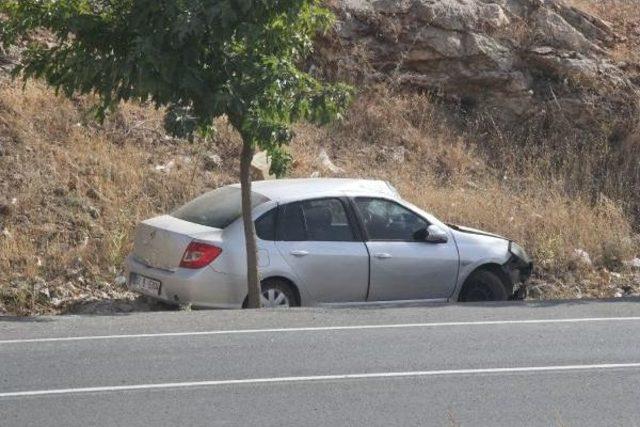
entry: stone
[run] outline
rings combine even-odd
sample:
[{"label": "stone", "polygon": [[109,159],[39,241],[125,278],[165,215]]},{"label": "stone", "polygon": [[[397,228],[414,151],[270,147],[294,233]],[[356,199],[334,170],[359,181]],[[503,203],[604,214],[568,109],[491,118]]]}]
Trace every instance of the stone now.
[{"label": "stone", "polygon": [[191,312],[192,310],[192,304],[188,303],[184,304],[179,304],[178,306],[178,310],[180,311]]},{"label": "stone", "polygon": [[581,249],[575,249],[573,253],[574,259],[579,263],[583,265],[590,266],[592,265],[592,261],[590,257],[589,253]]},{"label": "stone", "polygon": [[268,156],[266,151],[260,151],[255,153],[251,163],[252,180],[266,180],[275,179],[275,175],[270,174],[271,162]]},{"label": "stone", "polygon": [[542,290],[539,286],[533,285],[534,286],[529,286],[527,289],[527,295],[529,299],[541,299],[543,294]]},{"label": "stone", "polygon": [[[335,0],[332,7],[338,17],[337,40],[320,46],[318,59],[326,73],[340,77],[369,81],[388,81],[415,90],[428,90],[453,100],[466,101],[475,108],[487,108],[512,121],[534,116],[549,102],[561,107],[565,115],[587,123],[595,113],[586,99],[601,104],[603,99],[612,104],[623,102],[630,105],[629,117],[637,117],[640,109],[640,92],[634,81],[610,57],[606,51],[621,39],[605,21],[580,11],[560,0]],[[363,63],[358,63],[358,58],[365,58]]]},{"label": "stone", "polygon": [[213,153],[209,153],[204,156],[204,166],[205,170],[213,171],[214,170],[221,168],[223,164],[222,158],[217,154]]},{"label": "stone", "polygon": [[173,159],[162,165],[156,165],[154,169],[155,171],[167,173],[171,172],[171,170],[175,167],[176,163],[174,159]]},{"label": "stone", "polygon": [[325,149],[321,149],[318,157],[323,168],[327,170],[333,174],[340,174],[344,172],[344,170],[333,163]]},{"label": "stone", "polygon": [[127,282],[127,278],[125,276],[119,275],[121,276],[117,276],[114,280],[115,285],[121,287],[126,286]]},{"label": "stone", "polygon": [[640,258],[636,257],[632,259],[624,262],[624,265],[630,268],[636,269],[640,269]]},{"label": "stone", "polygon": [[588,52],[598,48],[591,42],[577,29],[570,24],[561,16],[550,9],[544,7],[537,9],[533,16],[536,41],[541,44],[558,48],[581,52]]}]

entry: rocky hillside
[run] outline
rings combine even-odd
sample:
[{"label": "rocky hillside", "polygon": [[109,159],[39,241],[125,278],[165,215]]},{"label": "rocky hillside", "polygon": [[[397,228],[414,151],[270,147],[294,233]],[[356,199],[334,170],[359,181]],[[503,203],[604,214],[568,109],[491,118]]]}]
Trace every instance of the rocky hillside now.
[{"label": "rocky hillside", "polygon": [[[410,200],[444,219],[493,231],[519,240],[531,251],[537,263],[534,297],[612,297],[640,293],[639,244],[634,225],[639,223],[640,151],[639,111],[640,15],[630,0],[575,0],[572,4],[548,0],[329,0],[338,18],[335,30],[321,39],[309,66],[315,72],[358,85],[359,95],[344,120],[326,128],[298,125],[292,151],[295,161],[292,176],[347,176],[387,178]],[[25,314],[51,312],[148,309],[123,288],[122,261],[131,246],[132,231],[139,220],[170,210],[207,189],[238,180],[238,136],[220,120],[214,140],[189,142],[169,138],[162,129],[162,112],[145,105],[125,105],[102,126],[91,118],[92,99],[61,99],[37,82],[23,88],[0,71],[0,313]],[[0,53],[0,70],[9,70],[19,51]]]},{"label": "rocky hillside", "polygon": [[[383,82],[401,91],[430,93],[443,100],[461,116],[491,151],[502,151],[503,141],[526,145],[523,156],[548,157],[554,173],[568,173],[581,192],[588,192],[594,201],[600,193],[624,201],[629,212],[638,218],[640,210],[638,198],[632,195],[640,188],[640,169],[635,147],[639,142],[640,101],[639,28],[640,16],[632,0],[581,1],[578,6],[558,0],[433,0],[387,1],[343,0],[331,3],[341,20],[335,32],[323,46],[318,68],[334,76],[354,82]],[[606,162],[614,166],[604,176],[597,176]],[[613,24],[603,20],[599,15],[612,19]],[[497,166],[506,159],[498,158]]]},{"label": "rocky hillside", "polygon": [[638,118],[638,65],[612,59],[609,51],[624,40],[607,22],[561,1],[551,0],[434,0],[387,1],[342,0],[333,5],[341,19],[331,51],[325,50],[332,69],[349,79],[360,72],[367,78],[393,82],[397,85],[441,94],[448,99],[456,100],[464,110],[485,109],[512,120],[526,119],[548,109],[557,110],[586,126],[594,117],[623,121]]}]

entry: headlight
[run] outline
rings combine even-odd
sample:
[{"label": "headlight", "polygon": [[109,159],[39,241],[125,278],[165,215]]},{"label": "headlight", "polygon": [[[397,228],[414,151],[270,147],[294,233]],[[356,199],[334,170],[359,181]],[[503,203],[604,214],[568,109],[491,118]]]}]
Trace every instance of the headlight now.
[{"label": "headlight", "polygon": [[525,262],[528,263],[531,261],[525,250],[519,245],[516,243],[512,241],[510,241],[509,250],[513,255]]}]

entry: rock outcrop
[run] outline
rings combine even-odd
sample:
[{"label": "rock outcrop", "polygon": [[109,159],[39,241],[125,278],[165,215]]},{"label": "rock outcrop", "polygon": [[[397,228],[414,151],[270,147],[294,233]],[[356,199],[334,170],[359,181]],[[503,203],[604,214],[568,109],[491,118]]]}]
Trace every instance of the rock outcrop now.
[{"label": "rock outcrop", "polygon": [[587,106],[594,105],[619,113],[638,115],[638,85],[623,70],[629,64],[617,63],[609,57],[608,50],[621,40],[607,23],[558,0],[338,0],[332,5],[339,18],[337,37],[329,38],[320,51],[321,68],[342,77],[383,80],[402,86],[425,89],[458,101],[463,108],[472,109],[481,106],[511,119],[520,118],[543,108],[546,102],[577,119],[590,120]]}]

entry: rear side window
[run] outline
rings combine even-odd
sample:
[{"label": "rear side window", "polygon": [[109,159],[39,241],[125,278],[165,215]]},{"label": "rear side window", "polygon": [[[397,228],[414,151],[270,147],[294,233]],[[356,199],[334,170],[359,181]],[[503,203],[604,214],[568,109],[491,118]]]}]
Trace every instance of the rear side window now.
[{"label": "rear side window", "polygon": [[281,206],[277,221],[277,239],[284,241],[354,241],[355,237],[342,202],[338,199],[318,199],[292,203]]},{"label": "rear side window", "polygon": [[289,241],[301,241],[308,240],[304,223],[304,218],[301,203],[291,203],[282,206],[278,215],[277,236],[278,240]]},{"label": "rear side window", "polygon": [[258,218],[255,222],[256,235],[259,239],[269,241],[275,241],[275,225],[277,213],[277,207],[269,211]]},{"label": "rear side window", "polygon": [[[242,211],[241,206],[241,191],[239,187],[235,187],[228,186],[214,190],[203,195],[182,206],[171,214],[173,217],[198,224],[221,229],[225,228],[241,216]],[[257,206],[268,201],[268,198],[258,193],[252,192],[251,197],[251,205],[252,209]]]},{"label": "rear side window", "polygon": [[306,224],[308,235],[308,240],[315,241],[353,241],[354,237],[353,232],[350,226],[343,204],[337,199],[319,199],[302,202],[302,208]]}]

